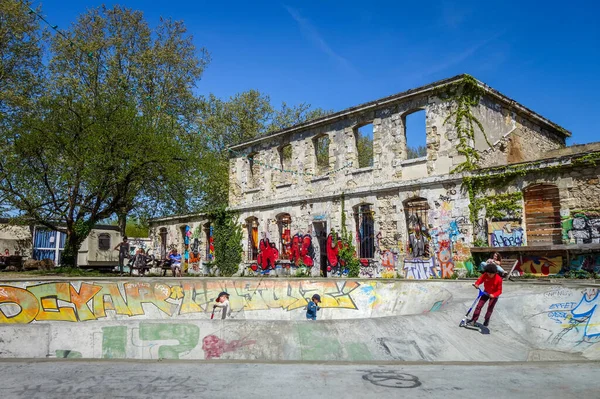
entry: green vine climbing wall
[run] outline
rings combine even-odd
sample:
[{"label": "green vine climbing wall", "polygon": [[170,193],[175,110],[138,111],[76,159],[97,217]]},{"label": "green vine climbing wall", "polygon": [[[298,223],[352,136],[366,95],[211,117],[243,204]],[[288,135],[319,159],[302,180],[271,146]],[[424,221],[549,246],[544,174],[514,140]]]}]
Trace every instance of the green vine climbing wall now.
[{"label": "green vine climbing wall", "polygon": [[491,147],[483,126],[473,113],[473,109],[478,106],[485,91],[471,75],[465,75],[460,81],[455,82],[443,87],[443,91],[438,92],[438,96],[446,101],[451,101],[455,104],[452,110],[444,121],[444,125],[451,123],[456,131],[458,142],[456,146],[459,154],[466,156],[464,161],[450,172],[452,173],[459,173],[465,171],[471,171],[478,168],[477,162],[481,158],[475,147],[475,132],[477,127],[480,130],[487,144]]}]

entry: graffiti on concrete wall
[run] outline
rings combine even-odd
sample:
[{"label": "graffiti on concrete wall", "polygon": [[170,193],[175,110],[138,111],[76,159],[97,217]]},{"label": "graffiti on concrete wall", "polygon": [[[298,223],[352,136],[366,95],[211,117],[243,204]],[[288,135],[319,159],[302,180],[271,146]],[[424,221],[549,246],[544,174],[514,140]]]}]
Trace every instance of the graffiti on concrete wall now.
[{"label": "graffiti on concrete wall", "polygon": [[496,221],[490,221],[487,223],[488,229],[488,235],[489,245],[493,247],[526,246],[524,239],[524,231],[520,220],[514,219],[516,220]]},{"label": "graffiti on concrete wall", "polygon": [[540,256],[533,256],[524,256],[521,264],[521,260],[516,264],[515,270],[522,274],[526,273],[531,274],[547,275],[552,274],[556,274],[561,271],[563,264],[563,260],[561,256],[550,257]]},{"label": "graffiti on concrete wall", "polygon": [[440,276],[437,268],[433,259],[404,259],[404,269],[405,277],[409,279],[424,279],[435,278]]},{"label": "graffiti on concrete wall", "polygon": [[554,322],[561,325],[564,329],[563,334],[572,331],[577,333],[581,333],[584,339],[600,339],[600,290],[596,288],[587,288],[582,291],[581,298],[577,301],[570,301],[555,303],[551,304],[547,313],[548,318]]},{"label": "graffiti on concrete wall", "polygon": [[569,243],[580,244],[600,243],[600,211],[591,212],[578,212],[573,214],[571,218],[564,219],[562,223],[563,240]]},{"label": "graffiti on concrete wall", "polygon": [[226,283],[207,281],[190,281],[178,283],[147,282],[105,282],[81,283],[57,282],[36,284],[23,287],[8,285],[0,285],[0,323],[28,323],[34,321],[58,321],[81,322],[106,318],[108,313],[123,316],[136,316],[145,315],[145,307],[151,307],[163,316],[174,317],[182,315],[208,312],[218,293],[225,290],[230,293],[230,303],[233,311],[248,311],[274,309],[281,309],[289,311],[305,307],[313,294],[318,292],[322,299],[321,307],[357,309],[350,293],[360,285],[356,282],[328,282],[310,283],[302,281],[230,281]]}]

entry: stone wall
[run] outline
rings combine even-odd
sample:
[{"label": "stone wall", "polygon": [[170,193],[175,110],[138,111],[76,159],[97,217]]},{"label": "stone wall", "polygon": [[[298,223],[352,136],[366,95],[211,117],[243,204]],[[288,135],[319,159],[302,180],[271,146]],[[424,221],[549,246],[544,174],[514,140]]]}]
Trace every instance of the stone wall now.
[{"label": "stone wall", "polygon": [[[457,146],[459,139],[450,116],[456,104],[441,99],[430,91],[373,106],[366,110],[357,109],[331,121],[277,135],[269,139],[260,139],[235,149],[230,164],[230,205],[236,207],[258,203],[265,204],[281,199],[302,196],[312,197],[371,186],[390,185],[448,174],[466,159],[458,153]],[[476,127],[473,145],[481,154],[481,167],[493,166],[536,159],[548,151],[564,147],[565,135],[554,126],[493,96],[482,96],[480,106],[473,108],[473,114],[481,122],[487,137]],[[419,109],[425,112],[426,128],[423,134],[426,138],[427,156],[419,159],[407,159],[407,146],[405,130],[405,117]],[[356,130],[367,123],[373,123],[373,166],[359,168],[356,144]],[[316,169],[315,139],[326,136],[329,140],[329,167],[327,173]],[[291,163],[281,165],[281,148],[290,144],[292,152]]]}]

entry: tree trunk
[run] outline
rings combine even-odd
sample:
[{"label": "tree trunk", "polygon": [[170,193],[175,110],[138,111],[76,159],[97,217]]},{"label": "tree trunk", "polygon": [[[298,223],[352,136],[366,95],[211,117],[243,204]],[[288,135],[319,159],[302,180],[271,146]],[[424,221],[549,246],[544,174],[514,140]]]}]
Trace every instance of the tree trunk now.
[{"label": "tree trunk", "polygon": [[93,223],[89,222],[78,221],[74,223],[67,223],[67,234],[65,246],[61,258],[61,265],[68,267],[78,267],[77,260],[79,250],[83,242],[92,230]]},{"label": "tree trunk", "polygon": [[125,237],[126,235],[126,229],[127,217],[127,213],[118,212],[118,226],[122,237]]},{"label": "tree trunk", "polygon": [[77,261],[77,257],[79,249],[82,243],[85,238],[81,239],[75,232],[68,229],[67,234],[65,245],[61,258],[61,266],[68,267],[78,267]]}]

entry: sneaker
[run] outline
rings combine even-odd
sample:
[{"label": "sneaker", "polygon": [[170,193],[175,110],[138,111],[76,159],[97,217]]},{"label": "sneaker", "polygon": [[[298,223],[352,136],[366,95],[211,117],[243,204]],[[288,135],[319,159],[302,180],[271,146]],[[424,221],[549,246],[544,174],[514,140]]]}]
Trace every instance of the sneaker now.
[{"label": "sneaker", "polygon": [[486,326],[486,328],[489,324],[489,320],[485,320],[483,324],[483,326]]},{"label": "sneaker", "polygon": [[475,326],[475,320],[474,322],[471,318],[469,321],[468,319],[466,323],[465,324],[465,325],[470,326]]}]

